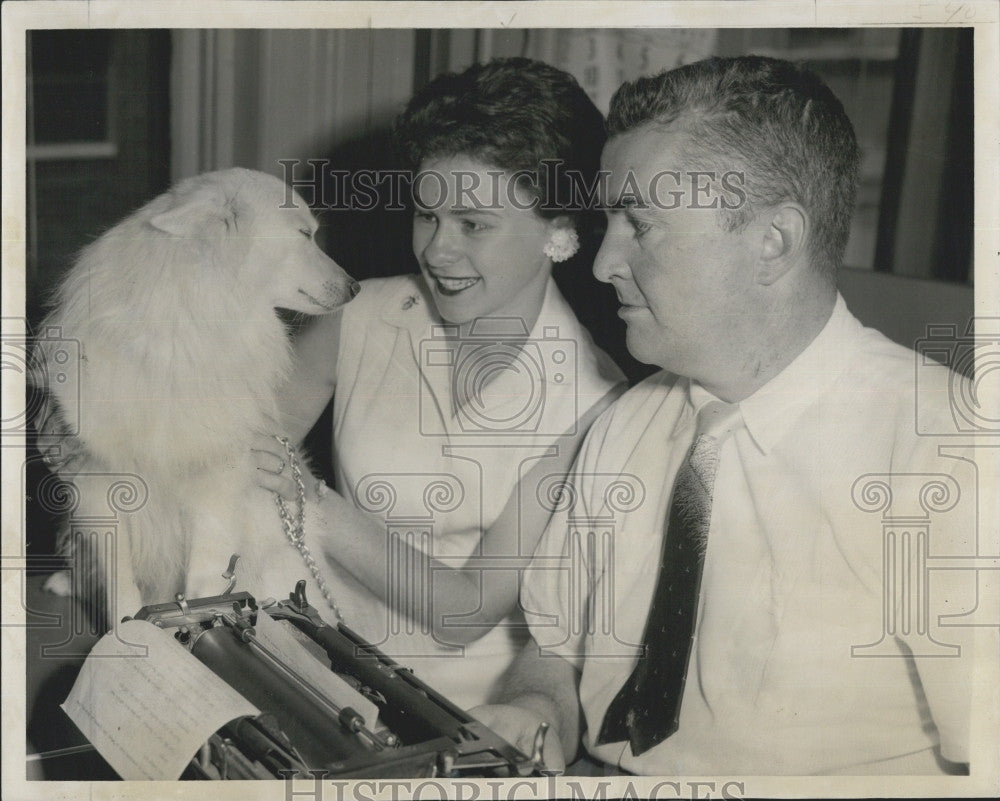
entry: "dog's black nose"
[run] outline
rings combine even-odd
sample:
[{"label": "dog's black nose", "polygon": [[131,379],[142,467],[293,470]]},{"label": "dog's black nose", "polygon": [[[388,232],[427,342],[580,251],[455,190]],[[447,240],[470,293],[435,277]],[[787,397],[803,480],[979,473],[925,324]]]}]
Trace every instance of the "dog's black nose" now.
[{"label": "dog's black nose", "polygon": [[349,287],[350,287],[350,291],[351,299],[358,295],[361,290],[361,284],[355,280],[351,280]]}]

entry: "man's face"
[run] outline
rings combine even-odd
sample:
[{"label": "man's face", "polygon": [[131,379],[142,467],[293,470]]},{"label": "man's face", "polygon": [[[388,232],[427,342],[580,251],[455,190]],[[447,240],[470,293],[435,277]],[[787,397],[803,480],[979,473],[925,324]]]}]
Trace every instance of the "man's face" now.
[{"label": "man's face", "polygon": [[[753,222],[740,233],[723,230],[719,204],[738,202],[738,197],[725,191],[703,175],[692,177],[678,150],[685,134],[645,126],[609,139],[602,156],[602,168],[610,172],[607,197],[608,229],[594,264],[595,277],[614,286],[621,304],[619,315],[627,322],[627,346],[636,359],[697,380],[709,389],[722,385],[753,356],[750,340],[756,323],[754,269],[761,242],[761,225]],[[691,189],[695,179],[701,190]],[[697,208],[714,204],[716,208]]]}]

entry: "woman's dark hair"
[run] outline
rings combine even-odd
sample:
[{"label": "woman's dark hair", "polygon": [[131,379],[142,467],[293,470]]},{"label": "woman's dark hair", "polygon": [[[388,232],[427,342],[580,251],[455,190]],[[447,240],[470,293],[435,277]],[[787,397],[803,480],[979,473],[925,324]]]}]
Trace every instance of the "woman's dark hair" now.
[{"label": "woman's dark hair", "polygon": [[415,95],[397,119],[393,131],[394,142],[405,167],[415,172],[429,159],[463,155],[510,173],[522,173],[522,182],[537,198],[536,212],[546,217],[575,213],[595,205],[593,191],[605,137],[603,117],[572,76],[545,63],[525,58],[506,58],[475,65],[460,73],[441,74]]}]

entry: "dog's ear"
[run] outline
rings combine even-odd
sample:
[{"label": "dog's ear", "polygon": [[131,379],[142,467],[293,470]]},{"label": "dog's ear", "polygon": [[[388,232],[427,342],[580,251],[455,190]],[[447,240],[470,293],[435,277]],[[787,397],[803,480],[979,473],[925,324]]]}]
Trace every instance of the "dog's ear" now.
[{"label": "dog's ear", "polygon": [[176,199],[173,205],[165,211],[158,213],[149,220],[150,224],[157,229],[176,236],[189,237],[200,234],[217,226],[226,230],[236,223],[236,213],[233,205],[218,186],[204,185]]}]

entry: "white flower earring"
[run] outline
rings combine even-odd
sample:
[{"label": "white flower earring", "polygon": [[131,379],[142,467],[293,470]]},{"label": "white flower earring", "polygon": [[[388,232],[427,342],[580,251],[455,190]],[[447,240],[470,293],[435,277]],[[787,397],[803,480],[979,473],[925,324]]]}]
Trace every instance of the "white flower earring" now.
[{"label": "white flower earring", "polygon": [[549,240],[543,247],[543,253],[556,263],[565,261],[573,256],[579,249],[579,238],[574,228],[558,228],[552,234]]}]

